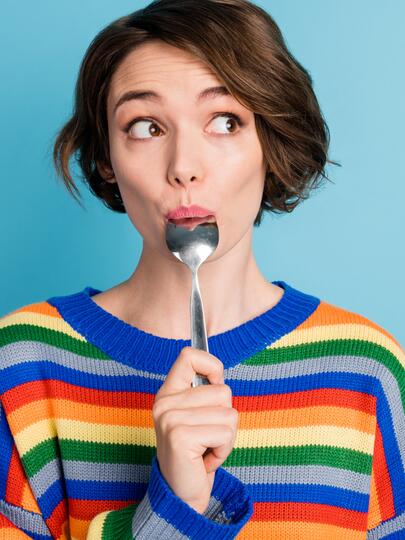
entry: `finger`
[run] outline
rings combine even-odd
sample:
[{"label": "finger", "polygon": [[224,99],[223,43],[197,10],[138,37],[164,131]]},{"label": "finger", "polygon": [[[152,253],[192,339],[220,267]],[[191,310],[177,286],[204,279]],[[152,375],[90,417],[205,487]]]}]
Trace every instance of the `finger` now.
[{"label": "finger", "polygon": [[238,422],[238,412],[235,408],[210,406],[211,407],[198,407],[190,409],[171,409],[163,413],[160,417],[159,426],[162,432],[166,433],[176,425],[186,425],[191,426],[208,424],[217,425],[228,425],[236,431]]},{"label": "finger", "polygon": [[171,442],[173,447],[180,447],[191,452],[191,458],[201,457],[208,448],[211,451],[205,455],[204,461],[213,452],[213,456],[209,459],[209,463],[216,464],[221,460],[225,460],[232,450],[235,437],[234,429],[227,425],[208,425],[186,426],[178,426],[172,431],[173,435]]},{"label": "finger", "polygon": [[159,396],[178,392],[185,389],[189,389],[196,373],[206,376],[211,384],[223,384],[223,377],[224,367],[222,362],[216,357],[206,351],[187,346],[183,348],[168,374],[163,385],[159,390],[158,394]]},{"label": "finger", "polygon": [[193,409],[201,407],[221,407],[232,408],[232,389],[227,385],[223,384],[219,385],[204,385],[193,388],[189,388],[173,394],[160,395],[158,400],[156,398],[153,406],[153,413],[154,417],[158,418],[166,411],[173,409]]}]

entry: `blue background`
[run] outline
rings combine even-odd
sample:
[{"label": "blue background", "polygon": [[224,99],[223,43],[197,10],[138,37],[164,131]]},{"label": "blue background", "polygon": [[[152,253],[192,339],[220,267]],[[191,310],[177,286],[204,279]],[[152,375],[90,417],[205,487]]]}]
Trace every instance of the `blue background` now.
[{"label": "blue background", "polygon": [[[292,53],[312,75],[315,91],[331,134],[329,158],[341,163],[342,167],[328,165],[327,174],[335,183],[327,182],[292,213],[279,216],[266,214],[261,226],[254,229],[254,251],[259,266],[268,280],[283,279],[293,286],[329,302],[367,317],[386,329],[403,345],[405,341],[403,314],[405,303],[404,267],[405,199],[404,145],[405,111],[404,34],[405,1],[393,0],[385,3],[375,0],[275,0],[255,2],[269,12],[279,26]],[[0,37],[2,82],[0,86],[1,154],[0,316],[18,307],[54,296],[76,292],[88,285],[104,290],[128,278],[136,267],[143,242],[126,215],[113,213],[89,193],[78,178],[77,183],[87,210],[83,211],[62,185],[52,167],[52,145],[57,132],[70,117],[75,82],[83,55],[93,37],[112,20],[145,6],[148,2],[98,0],[21,2],[3,0]]]}]

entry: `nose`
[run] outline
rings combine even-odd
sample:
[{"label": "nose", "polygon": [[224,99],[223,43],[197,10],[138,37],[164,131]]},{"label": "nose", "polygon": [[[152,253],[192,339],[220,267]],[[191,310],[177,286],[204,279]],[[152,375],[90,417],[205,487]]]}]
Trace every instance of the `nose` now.
[{"label": "nose", "polygon": [[184,187],[188,187],[188,184],[196,181],[202,177],[202,166],[203,156],[201,140],[197,140],[197,133],[194,138],[190,131],[191,127],[186,125],[182,134],[177,133],[177,136],[173,137],[173,144],[172,157],[168,171],[168,179],[173,186],[183,185]]}]

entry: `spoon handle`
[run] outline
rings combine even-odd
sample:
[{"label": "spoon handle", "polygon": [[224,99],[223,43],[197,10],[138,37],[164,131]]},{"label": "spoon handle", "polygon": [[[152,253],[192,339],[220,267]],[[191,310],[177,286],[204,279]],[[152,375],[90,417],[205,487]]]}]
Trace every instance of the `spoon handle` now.
[{"label": "spoon handle", "polygon": [[[190,300],[191,335],[191,346],[195,348],[209,352],[207,339],[203,307],[198,281],[197,270],[192,271],[192,288]],[[208,378],[200,374],[195,374],[191,387],[195,387],[204,384],[210,384]]]}]

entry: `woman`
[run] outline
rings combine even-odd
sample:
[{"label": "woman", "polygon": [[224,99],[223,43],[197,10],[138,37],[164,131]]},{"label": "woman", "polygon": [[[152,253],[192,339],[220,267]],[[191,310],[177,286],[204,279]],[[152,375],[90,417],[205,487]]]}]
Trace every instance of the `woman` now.
[{"label": "woman", "polygon": [[[91,191],[113,211],[126,212],[143,239],[143,251],[137,268],[127,280],[104,292],[93,288],[22,307],[2,318],[0,338],[1,397],[0,538],[235,538],[384,538],[400,538],[405,533],[404,412],[400,393],[404,391],[404,352],[392,335],[365,317],[329,304],[282,281],[268,282],[257,267],[252,251],[252,228],[259,225],[264,211],[290,212],[323,177],[329,136],[307,72],[289,53],[278,28],[267,12],[244,0],[160,0],[112,23],[98,34],[86,53],[77,82],[75,111],[55,142],[55,164],[71,194],[79,193],[69,172],[69,158],[75,153]],[[176,218],[191,218],[196,204],[219,225],[219,246],[199,270],[210,353],[190,347],[189,301],[191,272],[170,253],[165,243],[165,226],[178,207],[187,207]],[[206,374],[211,384],[190,388],[194,373]]]}]

